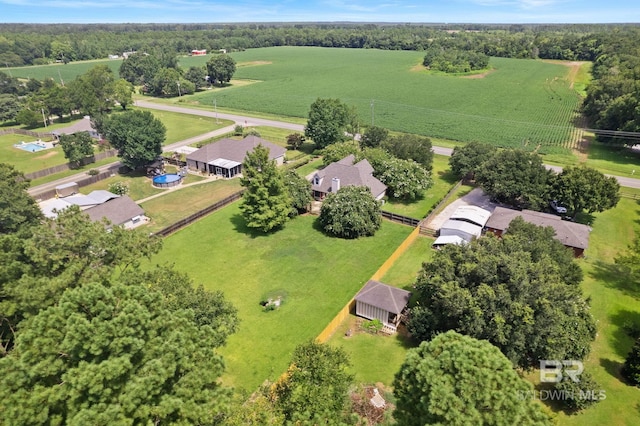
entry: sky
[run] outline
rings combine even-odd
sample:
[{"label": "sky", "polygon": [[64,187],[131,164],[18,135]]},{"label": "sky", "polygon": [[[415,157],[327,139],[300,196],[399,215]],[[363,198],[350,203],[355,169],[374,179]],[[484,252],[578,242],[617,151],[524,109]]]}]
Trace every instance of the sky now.
[{"label": "sky", "polygon": [[640,23],[640,1],[636,0],[387,0],[380,1],[368,0],[188,0],[0,0],[0,23],[215,23],[268,22],[340,22],[448,23]]}]

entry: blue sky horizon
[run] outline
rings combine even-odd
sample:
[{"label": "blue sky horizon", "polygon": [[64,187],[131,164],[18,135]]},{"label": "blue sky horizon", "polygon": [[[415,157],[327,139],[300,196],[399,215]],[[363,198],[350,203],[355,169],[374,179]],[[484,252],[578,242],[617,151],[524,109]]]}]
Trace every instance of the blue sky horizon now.
[{"label": "blue sky horizon", "polygon": [[238,0],[234,2],[225,2],[217,0],[117,0],[110,1],[84,0],[0,0],[0,23],[191,23],[348,22],[437,23],[521,24],[532,23],[570,24],[589,23],[638,23],[640,19],[640,3],[636,0],[617,0],[606,2],[599,0],[388,0],[378,1],[356,0]]}]

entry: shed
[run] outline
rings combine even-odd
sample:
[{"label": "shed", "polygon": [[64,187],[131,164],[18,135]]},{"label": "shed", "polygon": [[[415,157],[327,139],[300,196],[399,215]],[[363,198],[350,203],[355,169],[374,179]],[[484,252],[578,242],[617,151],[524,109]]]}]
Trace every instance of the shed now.
[{"label": "shed", "polygon": [[465,205],[457,208],[451,216],[450,219],[468,222],[479,226],[484,227],[489,219],[492,213],[489,211],[477,206],[469,205]]},{"label": "shed", "polygon": [[482,227],[465,221],[456,220],[448,219],[442,226],[440,230],[440,236],[457,236],[469,242],[474,238],[480,237],[482,231]]},{"label": "shed", "polygon": [[65,184],[59,185],[55,187],[57,197],[64,197],[69,196],[75,194],[79,192],[79,187],[78,183],[74,182],[70,182]]},{"label": "shed", "polygon": [[411,297],[411,293],[405,290],[390,286],[374,280],[370,280],[366,284],[355,297],[356,305],[356,315],[372,320],[376,319],[380,320],[389,331],[395,332],[400,322],[403,313]]},{"label": "shed", "polygon": [[467,241],[459,236],[455,235],[441,235],[436,239],[432,245],[435,248],[439,248],[445,245],[450,244],[462,245],[467,243]]}]

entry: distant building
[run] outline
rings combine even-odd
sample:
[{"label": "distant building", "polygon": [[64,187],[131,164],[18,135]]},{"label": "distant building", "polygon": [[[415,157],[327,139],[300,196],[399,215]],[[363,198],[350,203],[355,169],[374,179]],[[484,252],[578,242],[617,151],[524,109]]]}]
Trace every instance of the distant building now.
[{"label": "distant building", "polygon": [[205,49],[201,50],[192,50],[191,53],[192,56],[203,56],[207,54],[207,50]]}]

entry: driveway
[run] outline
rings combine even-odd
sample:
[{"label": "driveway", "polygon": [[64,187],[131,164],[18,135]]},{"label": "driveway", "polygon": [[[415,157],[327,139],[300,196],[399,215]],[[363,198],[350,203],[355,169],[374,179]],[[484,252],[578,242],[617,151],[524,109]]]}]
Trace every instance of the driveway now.
[{"label": "driveway", "polygon": [[441,228],[445,221],[449,219],[454,212],[458,207],[468,205],[477,206],[489,211],[492,213],[497,205],[498,204],[490,202],[489,197],[479,188],[475,188],[468,194],[456,200],[450,204],[427,225],[429,228],[437,230]]}]

